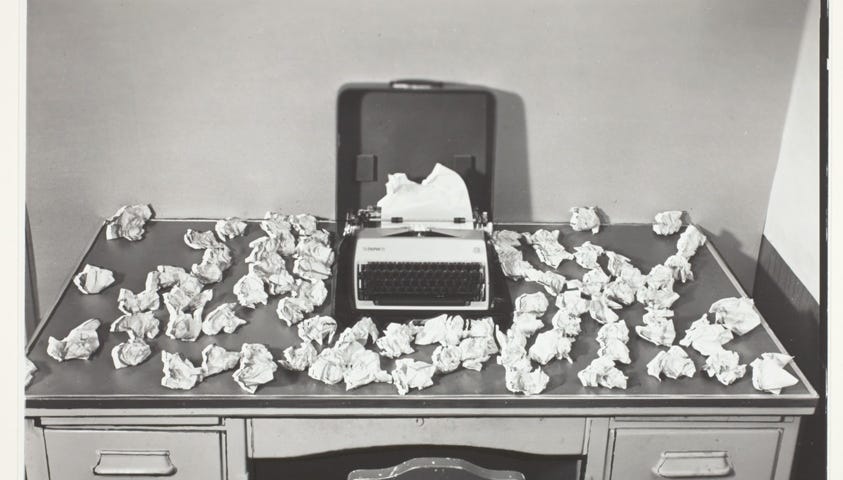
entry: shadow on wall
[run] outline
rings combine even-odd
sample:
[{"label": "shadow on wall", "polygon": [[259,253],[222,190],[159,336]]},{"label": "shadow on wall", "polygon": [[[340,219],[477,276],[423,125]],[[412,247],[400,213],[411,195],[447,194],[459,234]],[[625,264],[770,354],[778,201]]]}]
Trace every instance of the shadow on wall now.
[{"label": "shadow on wall", "polygon": [[[700,225],[696,225],[701,229],[708,239],[724,257],[724,260],[734,275],[736,272],[754,272],[758,261],[745,253],[747,249],[733,233],[726,230],[721,230],[717,235]],[[735,275],[737,280],[747,294],[751,296],[752,292],[754,278],[751,277],[742,281],[739,275]]]},{"label": "shadow on wall", "polygon": [[495,166],[493,190],[493,198],[494,218],[498,221],[529,221],[533,219],[532,202],[530,193],[529,164],[527,140],[527,128],[524,102],[520,96],[511,92],[489,88],[495,98],[497,109],[497,119],[495,131]]}]

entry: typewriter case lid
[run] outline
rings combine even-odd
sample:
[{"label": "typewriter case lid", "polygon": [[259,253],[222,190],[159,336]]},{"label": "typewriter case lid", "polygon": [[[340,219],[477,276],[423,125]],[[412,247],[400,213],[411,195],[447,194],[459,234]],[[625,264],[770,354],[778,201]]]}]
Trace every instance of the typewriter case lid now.
[{"label": "typewriter case lid", "polygon": [[473,208],[492,217],[492,179],[494,160],[495,102],[493,94],[485,88],[417,80],[400,80],[384,84],[347,84],[340,89],[337,108],[337,147],[336,216],[339,232],[343,231],[347,213],[375,205],[386,193],[385,185],[389,174],[403,172],[413,181],[422,181],[438,162],[459,173],[466,183]]}]

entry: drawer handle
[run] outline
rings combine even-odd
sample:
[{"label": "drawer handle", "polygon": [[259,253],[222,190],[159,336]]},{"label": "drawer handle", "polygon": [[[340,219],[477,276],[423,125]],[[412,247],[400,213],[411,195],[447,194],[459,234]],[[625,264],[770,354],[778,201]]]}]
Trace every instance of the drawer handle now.
[{"label": "drawer handle", "polygon": [[706,477],[711,478],[727,476],[734,472],[727,452],[662,452],[661,457],[658,462],[653,468],[653,472],[659,477],[664,478]]},{"label": "drawer handle", "polygon": [[103,450],[98,452],[99,456],[97,464],[92,468],[94,475],[102,476],[173,476],[177,470],[170,458],[170,452],[165,450],[157,451]]}]

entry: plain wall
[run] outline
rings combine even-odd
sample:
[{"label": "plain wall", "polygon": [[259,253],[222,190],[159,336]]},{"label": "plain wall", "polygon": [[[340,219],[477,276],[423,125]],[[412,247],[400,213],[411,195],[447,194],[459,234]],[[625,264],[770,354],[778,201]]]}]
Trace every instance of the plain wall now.
[{"label": "plain wall", "polygon": [[125,203],[150,202],[161,217],[259,217],[269,208],[334,217],[335,105],[337,89],[346,82],[418,77],[482,85],[502,91],[495,207],[496,219],[563,221],[572,205],[599,205],[614,222],[651,221],[653,214],[664,209],[686,209],[708,232],[746,288],[750,290],[804,22],[805,1],[781,0],[594,1],[590,0],[514,2],[509,0],[310,2],[181,0],[31,0],[28,5],[27,100],[27,195],[42,310],[52,304],[102,219]]},{"label": "plain wall", "polygon": [[820,0],[812,0],[809,7],[796,66],[796,71],[786,117],[778,160],[771,191],[764,232],[767,238],[816,300],[820,299],[820,239],[819,182],[820,178],[819,131],[819,28]]}]

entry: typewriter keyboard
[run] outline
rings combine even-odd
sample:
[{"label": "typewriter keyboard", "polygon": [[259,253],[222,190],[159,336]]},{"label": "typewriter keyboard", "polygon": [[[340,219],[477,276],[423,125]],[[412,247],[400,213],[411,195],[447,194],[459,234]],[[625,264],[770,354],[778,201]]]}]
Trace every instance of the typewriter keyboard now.
[{"label": "typewriter keyboard", "polygon": [[473,301],[481,301],[485,299],[485,273],[483,264],[479,263],[402,262],[373,262],[357,266],[358,300],[371,300],[378,305],[465,305]]}]

